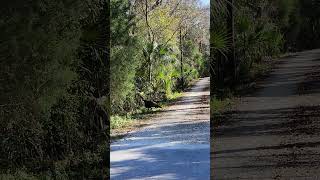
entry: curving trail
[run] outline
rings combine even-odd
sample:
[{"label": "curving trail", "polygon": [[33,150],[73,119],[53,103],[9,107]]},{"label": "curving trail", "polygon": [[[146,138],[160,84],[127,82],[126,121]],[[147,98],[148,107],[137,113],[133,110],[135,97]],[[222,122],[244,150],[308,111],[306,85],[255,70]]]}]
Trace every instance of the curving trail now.
[{"label": "curving trail", "polygon": [[110,171],[112,180],[150,179],[205,180],[210,179],[210,144],[209,140],[210,136],[209,107],[209,78],[204,78],[199,80],[189,92],[184,93],[183,97],[175,104],[165,109],[152,119],[152,125],[145,127],[138,131],[130,133],[126,138],[111,144],[110,162],[111,166]]},{"label": "curving trail", "polygon": [[269,180],[272,179],[313,179],[320,179],[320,50],[312,50],[298,53],[280,60],[281,63],[277,66],[267,79],[262,81],[257,92],[241,98],[232,111],[225,113],[226,117],[213,131],[214,137],[212,140],[211,158],[212,166],[211,165],[212,179],[216,180],[249,179]]}]

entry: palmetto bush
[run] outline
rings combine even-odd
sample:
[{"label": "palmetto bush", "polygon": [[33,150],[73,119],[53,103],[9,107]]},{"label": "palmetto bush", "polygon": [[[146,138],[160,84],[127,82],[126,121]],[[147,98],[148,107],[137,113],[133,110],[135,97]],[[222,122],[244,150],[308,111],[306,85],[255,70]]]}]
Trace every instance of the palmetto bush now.
[{"label": "palmetto bush", "polygon": [[[248,77],[255,63],[260,63],[262,58],[266,56],[271,57],[279,55],[283,51],[284,41],[284,34],[281,28],[285,26],[291,12],[294,4],[283,0],[284,1],[278,4],[271,1],[256,1],[254,2],[238,1],[233,4],[235,20],[235,36],[236,70],[241,77],[239,77],[240,82]],[[231,15],[228,13],[227,4],[231,1],[225,0],[219,0],[215,1],[211,1],[211,27],[210,31],[211,59],[211,68],[213,68],[215,85],[219,86],[219,82],[225,85],[224,89],[229,87],[224,82],[230,79],[230,67],[227,56],[231,49],[231,34],[228,34],[228,18]],[[271,15],[277,13],[283,15],[277,19]],[[285,6],[285,2],[289,3],[290,7]],[[275,8],[284,6],[283,8]]]}]

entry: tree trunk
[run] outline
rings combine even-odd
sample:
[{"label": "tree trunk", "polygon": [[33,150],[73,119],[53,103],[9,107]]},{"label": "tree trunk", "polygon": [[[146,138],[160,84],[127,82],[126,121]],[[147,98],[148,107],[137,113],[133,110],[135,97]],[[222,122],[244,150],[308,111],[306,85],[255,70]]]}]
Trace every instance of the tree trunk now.
[{"label": "tree trunk", "polygon": [[[224,81],[224,70],[223,66],[224,66],[225,57],[222,53],[218,51],[214,51],[212,42],[214,41],[211,39],[210,40],[210,88],[210,93],[213,98],[215,94],[218,99],[222,99],[223,97]],[[210,33],[213,32],[214,18],[214,1],[216,0],[211,0],[210,3],[210,9],[211,7],[210,16]],[[210,38],[214,37],[210,36]]]},{"label": "tree trunk", "polygon": [[227,0],[228,17],[227,22],[228,29],[228,33],[230,36],[230,46],[231,44],[229,55],[228,53],[228,58],[232,74],[231,75],[233,80],[232,83],[233,86],[235,82],[236,83],[238,77],[237,69],[237,65],[235,53],[235,37],[234,18],[234,0]]},{"label": "tree trunk", "polygon": [[[148,0],[145,0],[145,22],[148,28],[148,37],[150,44],[151,42],[153,46],[154,44],[154,37],[151,33],[151,31],[152,31],[148,21]],[[152,64],[151,57],[152,51],[151,53],[147,47],[148,61],[148,69],[149,79],[149,83],[152,84]]]},{"label": "tree trunk", "polygon": [[182,35],[182,27],[180,27],[180,63],[181,79],[181,85],[182,89],[184,85],[184,81],[183,66],[183,46],[182,42],[183,44]]},{"label": "tree trunk", "polygon": [[110,114],[111,110],[110,101],[110,71],[110,47],[111,49],[110,40],[110,0],[106,0],[102,12],[102,20],[101,18],[102,24],[102,30],[101,35],[102,33],[102,39],[101,44],[103,44],[104,48],[102,51],[101,57],[103,64],[102,62],[103,69],[101,73],[103,78],[103,73],[107,74],[108,79],[99,79],[99,97],[97,98],[102,98],[106,97],[105,101],[106,105],[106,110],[107,116],[103,116],[103,125],[102,130],[108,130],[110,126]]},{"label": "tree trunk", "polygon": [[149,80],[150,85],[152,82],[152,65],[151,56],[152,55],[148,54],[148,64],[149,68],[148,66]]},{"label": "tree trunk", "polygon": [[[97,103],[98,110],[95,113],[95,118],[98,120],[97,124],[100,128],[98,137],[99,144],[102,144],[106,142],[110,145],[110,115],[111,111],[110,90],[110,81],[111,83],[110,76],[110,51],[111,47],[110,42],[110,36],[111,32],[110,25],[111,24],[110,19],[110,0],[106,0],[104,3],[103,8],[101,12],[100,26],[101,32],[101,42],[97,42],[104,47],[101,50],[101,68],[99,74],[97,90],[98,91],[97,95],[96,100],[101,100],[100,103],[96,101],[93,103]],[[104,155],[103,160],[99,162],[101,173],[101,179],[105,179],[110,173],[109,169],[110,165],[110,158]]]}]

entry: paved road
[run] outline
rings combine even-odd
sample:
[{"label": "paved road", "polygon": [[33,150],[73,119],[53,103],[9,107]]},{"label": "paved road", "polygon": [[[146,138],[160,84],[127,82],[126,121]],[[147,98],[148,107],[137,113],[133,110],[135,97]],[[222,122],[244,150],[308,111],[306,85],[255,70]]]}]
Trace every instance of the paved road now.
[{"label": "paved road", "polygon": [[154,118],[152,125],[146,127],[136,132],[131,133],[127,138],[111,144],[111,167],[110,171],[112,180],[121,179],[129,180],[134,179],[163,179],[168,180],[172,179],[187,180],[206,180],[210,178],[210,149],[209,140],[210,136],[209,109],[209,78],[204,78],[199,80],[189,92],[185,93],[182,99],[175,104],[165,109]]},{"label": "paved road", "polygon": [[320,50],[313,50],[295,54],[292,56],[282,59],[280,63],[266,80],[259,84],[259,89],[254,93],[240,99],[238,104],[234,107],[232,111],[225,113],[226,117],[214,130],[214,138],[212,139],[211,160],[212,179],[218,180],[227,179],[285,179],[309,179],[311,180],[320,179]]}]

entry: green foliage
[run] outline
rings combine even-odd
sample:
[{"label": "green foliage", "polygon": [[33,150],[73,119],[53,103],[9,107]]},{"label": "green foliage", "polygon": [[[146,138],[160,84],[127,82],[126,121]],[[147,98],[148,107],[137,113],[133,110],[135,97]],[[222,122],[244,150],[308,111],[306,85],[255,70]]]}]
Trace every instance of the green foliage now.
[{"label": "green foliage", "polygon": [[111,95],[112,113],[121,113],[133,110],[138,106],[136,103],[135,93],[136,88],[135,84],[135,80],[137,72],[138,67],[142,64],[141,60],[143,55],[140,49],[142,48],[141,41],[138,37],[133,34],[135,30],[135,22],[133,14],[128,13],[131,7],[128,1],[111,0],[111,31],[112,35],[111,42],[112,46],[111,51]]},{"label": "green foliage", "polygon": [[[7,1],[1,2],[2,17],[0,21],[1,32],[1,48],[0,73],[1,77],[0,84],[0,132],[0,160],[0,170],[1,178],[10,179],[65,179],[96,178],[106,176],[101,173],[102,169],[100,165],[104,160],[103,154],[107,151],[107,140],[103,129],[97,129],[97,117],[101,117],[97,112],[88,107],[93,98],[88,92],[88,82],[92,80],[83,73],[84,69],[92,72],[92,68],[89,68],[84,59],[92,54],[85,56],[80,52],[88,47],[88,43],[83,43],[82,37],[88,32],[85,26],[89,26],[103,17],[101,10],[103,5],[102,1],[93,1],[88,4],[78,1],[67,0],[51,1],[44,0],[28,2]],[[92,33],[86,41],[101,37],[103,24],[92,31],[97,33]],[[103,56],[102,52],[92,50],[98,56]],[[99,70],[93,73],[98,76],[103,71]],[[98,89],[101,93],[104,88],[91,87]],[[87,11],[89,5],[91,11]],[[107,69],[99,64],[102,68]]]},{"label": "green foliage", "polygon": [[[204,34],[197,34],[202,31],[199,26],[191,28],[187,28],[195,25],[196,22],[184,20],[185,15],[181,14],[186,9],[190,10],[190,14],[201,12],[194,4],[180,4],[176,7],[176,2],[169,2],[166,4],[159,4],[149,11],[146,19],[145,14],[145,2],[138,2],[133,5],[127,1],[112,0],[112,27],[111,76],[111,97],[112,111],[113,115],[125,115],[138,109],[144,105],[140,95],[145,99],[156,101],[165,101],[178,91],[180,91],[181,69],[181,64],[180,59],[182,50],[183,57],[182,68],[184,79],[186,84],[201,76],[204,71],[206,63],[205,63],[208,53],[200,49],[199,42],[194,41]],[[183,39],[181,45],[179,31],[181,28]],[[152,8],[151,1],[147,8]],[[204,49],[209,46],[203,43]]]},{"label": "green foliage", "polygon": [[[320,8],[318,1],[290,0],[284,0],[274,1],[270,0],[264,1],[260,0],[254,1],[243,1],[245,0],[236,1],[231,5],[234,9],[235,27],[231,30],[233,26],[231,13],[227,0],[219,0],[217,1],[211,1],[211,23],[210,36],[211,62],[210,66],[212,71],[213,85],[216,94],[223,97],[223,93],[236,88],[237,85],[241,86],[242,84],[254,79],[252,76],[258,76],[265,71],[265,63],[261,59],[270,59],[277,56],[287,51],[294,51],[315,48],[320,46],[319,30],[320,30],[319,22]],[[228,61],[232,47],[230,44],[232,30],[235,31],[236,46],[236,59],[232,62]]]},{"label": "green foliage", "polygon": [[285,27],[289,26],[290,21],[290,17],[292,13],[294,13],[295,10],[297,5],[298,0],[279,0],[278,2],[277,0],[278,12],[278,22],[281,27]]},{"label": "green foliage", "polygon": [[[31,174],[21,170],[18,171],[13,174],[0,174],[0,179],[7,180],[31,180],[46,179],[48,180],[53,179],[49,177],[51,176],[44,176],[46,175],[40,176],[35,176]],[[60,176],[60,179],[66,179],[66,177],[62,178]]]},{"label": "green foliage", "polygon": [[214,97],[211,97],[210,104],[210,112],[212,117],[214,117],[221,114],[223,112],[228,108],[230,107],[232,103],[231,100],[232,99],[226,98],[224,100],[220,100]]},{"label": "green foliage", "polygon": [[[235,13],[235,24],[234,28],[236,41],[235,50],[236,58],[232,65],[228,60],[231,48],[230,41],[231,37],[227,28],[225,27],[232,27],[230,24],[230,14],[226,7],[227,2],[223,0],[219,0],[214,3],[221,9],[212,6],[211,13],[211,34],[210,47],[212,51],[211,64],[214,74],[213,73],[215,82],[214,84],[217,94],[228,91],[227,89],[234,89],[236,86],[248,81],[253,73],[255,66],[260,64],[262,59],[266,57],[274,57],[279,55],[284,52],[288,39],[287,32],[294,18],[293,14],[297,11],[297,1],[289,1],[285,0],[277,1],[236,1],[233,5]],[[236,82],[229,79],[234,79],[237,78]],[[234,73],[227,73],[229,72],[236,72]]]},{"label": "green foliage", "polygon": [[124,128],[129,126],[133,123],[133,119],[129,118],[131,117],[117,116],[112,116],[111,119],[111,123],[110,121],[111,125],[110,126],[111,130],[114,129],[119,129]]},{"label": "green foliage", "polygon": [[211,30],[211,35],[210,33],[211,40],[210,42],[212,51],[216,53],[219,52],[223,54],[227,53],[228,52],[230,47],[230,43],[229,39],[230,39],[229,35],[227,34],[227,30],[225,26],[214,26]]},{"label": "green foliage", "polygon": [[[26,157],[44,159],[44,153],[41,146],[44,134],[42,119],[48,118],[50,114],[50,109],[57,101],[60,96],[66,93],[66,88],[76,74],[72,71],[70,66],[75,57],[75,53],[79,36],[78,23],[71,14],[78,12],[74,9],[70,8],[63,2],[50,2],[46,3],[34,2],[35,7],[27,6],[26,11],[11,11],[15,14],[1,23],[1,29],[5,29],[5,33],[1,37],[6,43],[2,50],[5,52],[6,58],[1,60],[1,89],[1,119],[1,130],[6,136],[1,136],[2,148],[1,153],[2,159],[6,159],[15,163],[24,163]],[[55,21],[55,19],[60,19],[60,21]]]}]

